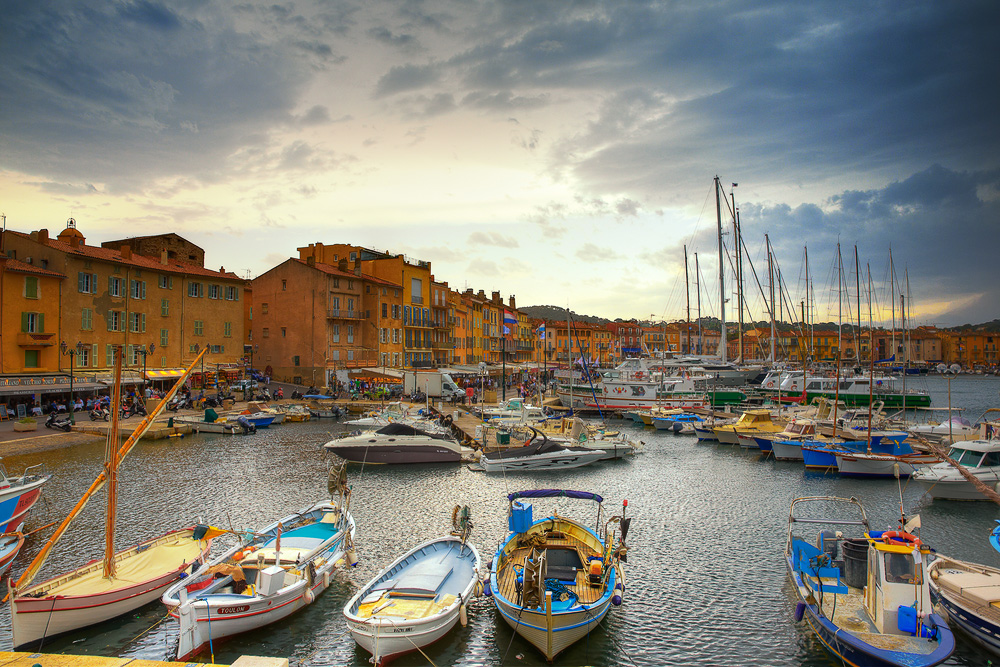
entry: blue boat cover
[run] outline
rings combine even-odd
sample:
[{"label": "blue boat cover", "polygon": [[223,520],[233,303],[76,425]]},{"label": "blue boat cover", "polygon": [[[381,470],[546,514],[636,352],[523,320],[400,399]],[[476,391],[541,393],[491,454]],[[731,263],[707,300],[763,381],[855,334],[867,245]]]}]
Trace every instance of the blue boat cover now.
[{"label": "blue boat cover", "polygon": [[[989,541],[993,547],[996,551],[1000,552],[1000,525],[994,528],[990,535]],[[1000,519],[996,523],[1000,524]]]},{"label": "blue boat cover", "polygon": [[307,395],[304,395],[303,398],[308,399],[331,399],[334,397],[330,396],[321,394],[311,394]]},{"label": "blue boat cover", "polygon": [[508,495],[508,500],[512,502],[519,498],[535,498],[564,497],[588,500],[593,500],[599,503],[603,502],[603,498],[595,493],[571,490],[547,489],[540,489],[538,490],[528,490],[512,493]]}]

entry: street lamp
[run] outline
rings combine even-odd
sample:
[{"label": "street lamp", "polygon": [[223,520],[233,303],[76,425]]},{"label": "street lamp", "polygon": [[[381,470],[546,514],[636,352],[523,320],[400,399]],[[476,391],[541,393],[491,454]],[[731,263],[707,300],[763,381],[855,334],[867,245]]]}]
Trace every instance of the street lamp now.
[{"label": "street lamp", "polygon": [[75,355],[83,353],[84,347],[83,343],[79,342],[72,348],[68,347],[65,341],[61,341],[60,350],[63,355],[69,355],[70,359],[70,395],[69,416],[71,424],[75,424],[74,407],[75,409],[74,386],[74,377]]},{"label": "street lamp", "polygon": [[143,360],[143,381],[142,385],[143,389],[143,397],[145,397],[146,379],[146,364],[147,366],[146,358],[147,354],[152,354],[155,349],[155,344],[151,343],[148,347],[144,346],[138,346],[138,352],[142,354]]}]

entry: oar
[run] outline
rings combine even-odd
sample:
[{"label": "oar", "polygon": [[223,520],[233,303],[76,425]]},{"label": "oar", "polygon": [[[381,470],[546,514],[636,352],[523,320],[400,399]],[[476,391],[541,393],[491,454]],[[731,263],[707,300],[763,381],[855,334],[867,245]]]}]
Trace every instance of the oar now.
[{"label": "oar", "polygon": [[24,534],[25,538],[35,533],[39,532],[56,524],[57,522],[53,521],[41,527]]}]

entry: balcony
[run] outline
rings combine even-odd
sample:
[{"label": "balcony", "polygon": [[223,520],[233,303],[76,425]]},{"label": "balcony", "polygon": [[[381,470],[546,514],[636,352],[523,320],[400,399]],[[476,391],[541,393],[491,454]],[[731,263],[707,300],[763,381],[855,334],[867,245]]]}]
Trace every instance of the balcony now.
[{"label": "balcony", "polygon": [[423,296],[419,296],[415,295],[411,297],[411,303],[414,304],[419,305],[423,305],[424,301],[422,297]]},{"label": "balcony", "polygon": [[453,343],[446,341],[435,341],[431,344],[433,349],[454,349]]},{"label": "balcony", "polygon": [[364,319],[363,314],[359,311],[354,310],[332,309],[328,309],[327,318],[332,319]]},{"label": "balcony", "polygon": [[45,347],[55,345],[56,333],[39,333],[21,332],[17,334],[17,345],[24,347]]}]

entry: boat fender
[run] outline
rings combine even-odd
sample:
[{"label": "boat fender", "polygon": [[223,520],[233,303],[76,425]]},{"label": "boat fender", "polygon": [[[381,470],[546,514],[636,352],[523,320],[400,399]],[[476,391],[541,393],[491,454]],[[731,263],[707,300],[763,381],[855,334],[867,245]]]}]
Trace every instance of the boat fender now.
[{"label": "boat fender", "polygon": [[796,605],[794,616],[795,622],[800,622],[803,618],[806,606],[805,602],[799,601]]},{"label": "boat fender", "polygon": [[931,573],[931,578],[936,581],[940,578],[940,573],[938,569],[934,569]]},{"label": "boat fender", "polygon": [[614,606],[619,606],[623,603],[624,589],[621,583],[617,583],[611,601]]},{"label": "boat fender", "polygon": [[310,604],[315,600],[315,596],[311,588],[307,584],[307,586],[303,594],[303,598],[306,604]]},{"label": "boat fender", "polygon": [[476,584],[473,589],[473,594],[475,597],[479,597],[483,595],[484,589],[484,581],[477,580]]},{"label": "boat fender", "polygon": [[331,571],[327,570],[323,572],[323,581],[324,589],[329,587],[330,583],[330,572]]},{"label": "boat fender", "polygon": [[346,563],[352,567],[356,567],[359,561],[355,549],[352,548],[347,551],[346,556]]},{"label": "boat fender", "polygon": [[459,619],[462,627],[466,627],[468,625],[468,621],[467,608],[465,604],[462,604],[459,609]]},{"label": "boat fender", "polygon": [[483,594],[487,597],[491,597],[492,593],[491,586],[489,581],[485,581],[483,585]]},{"label": "boat fender", "polygon": [[492,571],[494,562],[495,561],[491,558],[487,565],[487,569],[491,571]]}]

